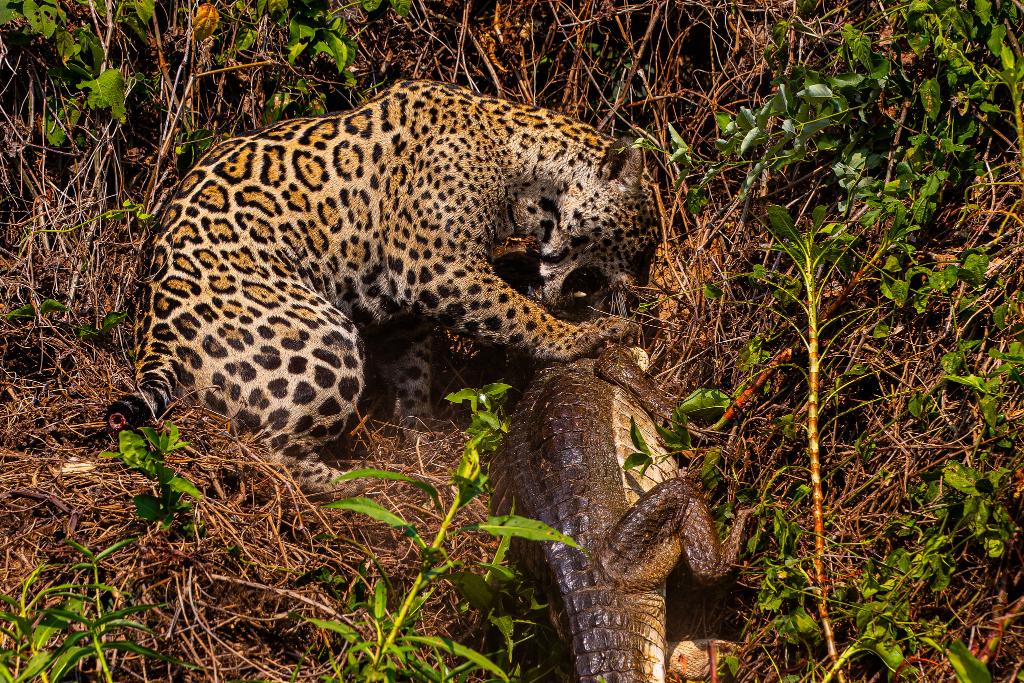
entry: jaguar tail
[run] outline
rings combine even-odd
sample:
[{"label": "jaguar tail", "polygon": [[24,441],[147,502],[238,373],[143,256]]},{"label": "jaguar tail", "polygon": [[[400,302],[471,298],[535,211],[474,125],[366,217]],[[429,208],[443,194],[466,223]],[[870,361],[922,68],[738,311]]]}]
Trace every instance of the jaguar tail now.
[{"label": "jaguar tail", "polygon": [[173,365],[169,363],[165,353],[160,353],[160,349],[143,342],[139,348],[139,357],[136,367],[138,391],[122,396],[107,408],[105,421],[110,430],[116,433],[125,429],[136,428],[161,415],[166,411],[172,400],[176,383],[176,376],[173,370]]},{"label": "jaguar tail", "polygon": [[152,419],[165,411],[170,401],[170,394],[161,387],[149,386],[133,394],[126,395],[115,401],[107,408],[105,421],[109,429],[116,433],[126,429],[136,428],[145,424]]}]

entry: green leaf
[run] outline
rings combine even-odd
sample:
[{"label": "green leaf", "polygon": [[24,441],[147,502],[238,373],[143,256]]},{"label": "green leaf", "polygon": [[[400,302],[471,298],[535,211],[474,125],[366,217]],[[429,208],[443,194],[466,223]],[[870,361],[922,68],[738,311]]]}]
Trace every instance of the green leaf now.
[{"label": "green leaf", "polygon": [[99,552],[95,556],[95,560],[99,561],[111,555],[122,548],[134,542],[138,539],[134,537],[129,537],[118,541]]},{"label": "green leaf", "polygon": [[[61,62],[66,65],[69,61],[81,53],[82,47],[70,32],[62,30],[58,30],[55,39],[55,44],[58,54],[61,58]],[[55,100],[52,105],[56,108],[57,103]]]},{"label": "green leaf", "polygon": [[267,0],[266,5],[267,10],[273,19],[277,20],[282,18],[286,15],[288,8],[288,0]]},{"label": "green leaf", "polygon": [[985,395],[988,391],[988,387],[983,379],[976,375],[972,374],[967,376],[947,375],[943,378],[945,379],[971,388]]},{"label": "green leaf", "polygon": [[501,422],[492,412],[486,411],[479,411],[475,417],[489,428],[493,430],[500,431],[501,427]]},{"label": "green leaf", "polygon": [[801,262],[805,253],[803,239],[787,209],[779,205],[771,204],[766,208],[769,221],[769,231],[778,242],[780,247],[796,262]]},{"label": "green leaf", "polygon": [[925,80],[921,85],[919,93],[924,110],[930,119],[934,120],[937,118],[941,108],[941,91],[937,80],[933,78]]},{"label": "green leaf", "polygon": [[110,110],[113,117],[123,122],[126,118],[125,97],[125,79],[119,70],[115,68],[109,68],[100,74],[98,78],[82,82],[79,87],[83,89],[87,88],[91,91],[87,99],[88,105],[92,108],[106,108]]},{"label": "green leaf", "polygon": [[653,458],[647,454],[639,452],[634,452],[627,457],[623,464],[623,469],[628,471],[629,469],[640,468],[644,471],[653,463]]},{"label": "green leaf", "polygon": [[147,23],[151,20],[154,12],[155,0],[134,0],[135,10],[137,15],[142,22]]},{"label": "green leaf", "polygon": [[106,334],[117,325],[121,323],[127,316],[127,312],[114,311],[105,315],[101,323],[100,332]]},{"label": "green leaf", "polygon": [[361,0],[361,5],[364,10],[368,12],[372,12],[377,10],[380,6],[382,4],[382,0]]},{"label": "green leaf", "polygon": [[719,419],[731,402],[729,397],[718,389],[699,388],[692,392],[679,406],[677,410],[682,413],[700,420],[711,421]]},{"label": "green leaf", "polygon": [[150,521],[158,521],[162,519],[160,500],[154,496],[149,494],[142,494],[134,497],[133,501],[135,505],[138,517]]},{"label": "green leaf", "polygon": [[378,581],[374,587],[372,604],[371,605],[371,613],[376,621],[381,621],[387,613],[387,584],[383,581]]},{"label": "green leaf", "polygon": [[368,468],[351,470],[345,473],[334,480],[335,483],[361,478],[373,478],[397,481],[401,481],[412,485],[428,494],[438,508],[440,509],[440,504],[439,495],[435,487],[424,481],[415,477],[395,472]]},{"label": "green leaf", "polygon": [[1003,44],[1000,50],[1000,55],[1002,66],[1004,70],[1011,71],[1014,69],[1015,61],[1015,57],[1012,49],[1009,45]]},{"label": "green leaf", "polygon": [[343,623],[333,620],[327,620],[293,614],[291,618],[299,618],[318,627],[318,628],[336,633],[340,635],[348,641],[356,640],[360,638],[359,632],[355,629]]},{"label": "green leaf", "polygon": [[718,466],[722,458],[722,453],[720,448],[712,448],[707,450],[700,467],[700,476],[706,490],[712,490],[716,488],[721,479]]},{"label": "green leaf", "polygon": [[480,390],[480,393],[486,396],[493,401],[504,398],[508,391],[513,386],[500,382],[485,384]]},{"label": "green leaf", "polygon": [[967,494],[976,494],[977,490],[975,485],[978,479],[978,473],[972,469],[968,468],[957,462],[951,462],[946,465],[943,470],[943,481],[949,486],[960,492]]},{"label": "green leaf", "polygon": [[391,4],[396,13],[400,16],[404,17],[408,15],[411,9],[411,0],[391,0]]},{"label": "green leaf", "polygon": [[994,307],[992,317],[995,325],[998,329],[1003,330],[1007,327],[1007,316],[1009,312],[1009,306],[1005,303]]},{"label": "green leaf", "polygon": [[186,494],[197,500],[203,499],[203,495],[193,483],[180,476],[176,475],[167,482],[168,487],[172,490],[181,493]]},{"label": "green leaf", "polygon": [[[28,681],[47,680],[42,679],[40,675],[50,666],[55,654],[45,649],[37,652],[30,658],[20,676],[16,679],[12,678],[6,680]],[[72,661],[76,662],[86,655],[94,652],[91,647],[82,646],[84,647],[72,648],[70,651],[75,654]],[[75,638],[73,642],[77,643],[82,638]],[[54,670],[51,670],[50,675],[55,676]],[[56,678],[50,680],[64,680],[63,677],[58,679]]]},{"label": "green leaf", "polygon": [[65,538],[64,543],[91,560],[95,560],[95,553],[86,546],[70,538]]},{"label": "green leaf", "polygon": [[168,663],[172,663],[178,666],[191,669],[200,669],[201,667],[169,655],[164,654],[147,647],[131,642],[122,640],[104,643],[101,648],[105,650],[110,649],[121,651],[129,652]]},{"label": "green leaf", "polygon": [[470,402],[472,411],[476,413],[479,399],[479,393],[477,390],[469,388],[465,388],[457,392],[450,393],[445,396],[445,400],[456,404],[460,404],[466,401]]},{"label": "green leaf", "polygon": [[688,188],[686,196],[686,207],[688,212],[696,216],[709,204],[710,200],[706,192],[698,186]]},{"label": "green leaf", "polygon": [[898,643],[891,639],[880,639],[878,640],[869,640],[871,648],[883,661],[891,671],[896,671],[904,661],[904,655],[901,648]]},{"label": "green leaf", "polygon": [[362,514],[384,523],[394,528],[403,530],[407,536],[413,539],[418,545],[422,546],[423,542],[414,526],[398,515],[384,508],[374,501],[364,497],[353,497],[325,504],[324,508],[346,510]]},{"label": "green leaf", "polygon": [[705,283],[703,286],[703,293],[706,299],[717,299],[723,296],[723,290],[717,286],[711,283]]},{"label": "green leaf", "polygon": [[543,522],[516,515],[507,515],[505,516],[489,516],[487,522],[470,525],[463,530],[474,530],[483,531],[499,537],[508,536],[529,540],[558,542],[579,549],[577,543],[570,537],[559,532]]},{"label": "green leaf", "polygon": [[940,365],[945,373],[950,374],[955,374],[964,367],[965,359],[963,352],[959,351],[955,351],[944,354],[940,360]]},{"label": "green leaf", "polygon": [[833,92],[827,85],[818,83],[820,84],[812,84],[801,90],[796,94],[800,97],[803,97],[811,99],[823,99],[833,97]]},{"label": "green leaf", "polygon": [[[91,645],[76,647],[74,646],[83,639],[78,635],[87,636],[87,632],[78,632],[65,639],[54,653],[44,651],[37,652],[37,656],[43,656],[45,669],[47,664],[51,667],[48,673],[49,680],[60,681],[67,680],[74,666],[84,657],[94,655],[95,651]],[[35,675],[40,672],[31,673],[31,663],[17,680],[36,680]],[[50,662],[44,661],[51,658]]]},{"label": "green leaf", "polygon": [[40,316],[45,316],[51,313],[58,312],[65,312],[68,310],[66,306],[58,301],[57,300],[48,298],[41,303],[39,312]]},{"label": "green leaf", "polygon": [[1003,48],[1003,42],[1006,35],[1006,28],[1001,23],[992,27],[990,35],[986,43],[993,55],[998,58],[1001,56]]},{"label": "green leaf", "polygon": [[746,134],[740,144],[739,151],[739,155],[743,156],[761,141],[763,137],[761,129],[754,125]]},{"label": "green leaf", "polygon": [[873,67],[871,56],[871,43],[869,38],[852,24],[845,24],[842,28],[842,34],[844,42],[854,60],[862,65],[869,73]]},{"label": "green leaf", "polygon": [[[20,13],[16,12],[11,5],[12,2],[16,2],[16,0],[0,0],[0,26],[5,24],[20,16]],[[0,660],[0,671],[3,671],[2,664],[2,660]],[[13,675],[8,677],[13,678]]]},{"label": "green leaf", "polygon": [[630,435],[633,446],[641,453],[649,457],[653,457],[650,449],[638,427],[632,415],[630,418]]},{"label": "green leaf", "polygon": [[986,254],[979,252],[972,252],[964,257],[962,264],[958,271],[958,275],[962,281],[974,286],[979,286],[984,283],[986,274],[989,264],[989,259]]},{"label": "green leaf", "polygon": [[481,611],[489,610],[494,600],[495,592],[482,575],[471,572],[453,572],[444,577],[452,582],[472,607]]},{"label": "green leaf", "polygon": [[20,318],[31,318],[35,317],[35,310],[32,304],[29,303],[13,309],[6,314],[6,318],[8,321]]},{"label": "green leaf", "polygon": [[716,122],[720,131],[723,135],[733,121],[732,117],[726,112],[717,112],[715,115]]},{"label": "green leaf", "polygon": [[865,76],[857,73],[844,73],[828,78],[829,83],[834,87],[838,89],[844,89],[855,88],[865,81]]},{"label": "green leaf", "polygon": [[948,292],[956,285],[958,276],[958,267],[950,265],[943,269],[934,271],[928,275],[928,283],[931,288],[944,293]]},{"label": "green leaf", "polygon": [[22,7],[22,12],[29,26],[33,31],[42,35],[47,39],[51,38],[56,30],[58,22],[62,23],[66,20],[66,16],[62,10],[54,4],[45,0],[39,4],[34,0],[25,0]]},{"label": "green leaf", "polygon": [[973,0],[974,8],[976,16],[982,24],[989,24],[991,21],[991,12],[992,4],[990,0]]},{"label": "green leaf", "polygon": [[508,677],[501,668],[485,656],[474,650],[446,638],[427,636],[406,635],[402,637],[403,641],[435,648],[467,660],[480,668],[490,672],[503,681],[509,681]]},{"label": "green leaf", "polygon": [[989,538],[984,541],[984,545],[987,557],[995,558],[1002,557],[1006,549],[1005,541],[997,538]]},{"label": "green leaf", "polygon": [[892,280],[883,279],[880,289],[883,296],[893,301],[898,305],[904,305],[909,294],[909,286],[906,281],[894,279]]},{"label": "green leaf", "polygon": [[953,668],[960,683],[991,683],[992,677],[985,664],[975,658],[961,641],[957,640],[946,650],[946,654]]},{"label": "green leaf", "polygon": [[341,73],[350,62],[348,48],[345,42],[339,37],[333,34],[324,34],[324,38],[315,42],[312,47],[317,54],[328,54],[333,56],[339,73]]},{"label": "green leaf", "polygon": [[[61,125],[60,114],[65,112],[52,113],[50,106],[43,111],[43,117],[44,131],[48,142],[53,146],[57,147],[61,146],[67,142],[67,136],[64,129]],[[58,33],[58,50],[60,45],[60,35],[69,35],[65,33]]]}]

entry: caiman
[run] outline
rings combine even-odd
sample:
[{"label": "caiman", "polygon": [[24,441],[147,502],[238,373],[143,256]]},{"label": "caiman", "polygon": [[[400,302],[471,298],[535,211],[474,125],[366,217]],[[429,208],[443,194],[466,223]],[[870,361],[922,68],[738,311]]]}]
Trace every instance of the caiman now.
[{"label": "caiman", "polygon": [[[654,421],[671,416],[671,405],[625,348],[612,347],[595,360],[589,359],[542,368],[512,414],[507,440],[491,465],[491,474],[495,482],[494,511],[499,514],[515,513],[542,521],[576,541],[583,551],[560,542],[517,543],[514,549],[527,569],[544,587],[552,606],[553,620],[572,657],[576,675],[581,682],[640,683],[665,681],[668,671],[686,678],[704,678],[708,668],[707,654],[697,658],[695,643],[666,643],[665,580],[677,564],[685,564],[695,586],[713,584],[728,574],[738,555],[748,511],[738,513],[727,541],[722,545],[699,483],[685,475],[661,447]],[[634,449],[631,438],[631,418],[656,458],[646,469],[624,469],[624,461]]]}]

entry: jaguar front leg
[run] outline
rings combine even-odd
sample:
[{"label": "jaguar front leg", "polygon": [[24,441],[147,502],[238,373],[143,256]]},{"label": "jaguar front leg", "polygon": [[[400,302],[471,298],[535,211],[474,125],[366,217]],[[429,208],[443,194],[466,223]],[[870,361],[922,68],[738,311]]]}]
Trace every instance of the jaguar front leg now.
[{"label": "jaguar front leg", "polygon": [[377,374],[386,388],[386,395],[390,401],[391,417],[397,425],[404,427],[415,427],[421,419],[433,416],[430,395],[432,377],[432,348],[434,326],[412,319],[402,318],[366,332],[367,346],[371,352],[371,361]]},{"label": "jaguar front leg", "polygon": [[509,286],[488,267],[479,267],[458,272],[451,278],[422,289],[417,303],[422,313],[452,330],[483,340],[523,350],[539,360],[569,361],[590,354],[606,341],[618,341],[636,334],[637,324],[624,319],[607,317],[580,324],[560,320]]},{"label": "jaguar front leg", "polygon": [[397,357],[381,371],[393,389],[393,418],[398,425],[408,428],[414,427],[424,418],[431,418],[433,413],[430,395],[432,376],[432,328],[428,326],[420,326],[401,337],[405,343]]}]

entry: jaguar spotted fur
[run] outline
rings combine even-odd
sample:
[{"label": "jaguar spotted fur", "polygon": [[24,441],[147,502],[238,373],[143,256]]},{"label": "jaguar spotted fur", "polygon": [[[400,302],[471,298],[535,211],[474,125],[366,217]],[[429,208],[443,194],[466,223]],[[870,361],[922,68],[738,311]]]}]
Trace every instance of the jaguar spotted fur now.
[{"label": "jaguar spotted fur", "polygon": [[[235,429],[258,433],[305,490],[325,491],[339,472],[317,457],[324,446],[340,435],[365,385],[362,330],[389,324],[403,331],[407,351],[385,369],[385,378],[397,388],[399,417],[423,411],[429,385],[429,359],[423,326],[438,325],[475,338],[523,350],[540,359],[569,360],[588,354],[605,341],[619,339],[632,328],[628,322],[607,316],[575,323],[549,313],[571,304],[570,272],[596,272],[603,288],[643,277],[655,244],[653,190],[645,175],[640,151],[556,112],[470,93],[456,86],[412,80],[394,85],[358,109],[321,117],[289,120],[221,142],[182,179],[147,252],[148,270],[137,301],[136,391],[109,407],[107,424],[116,431],[161,414],[175,396],[196,396],[210,409],[230,417]],[[493,249],[514,234],[535,236],[540,247],[541,304],[521,295],[494,274]]]}]

